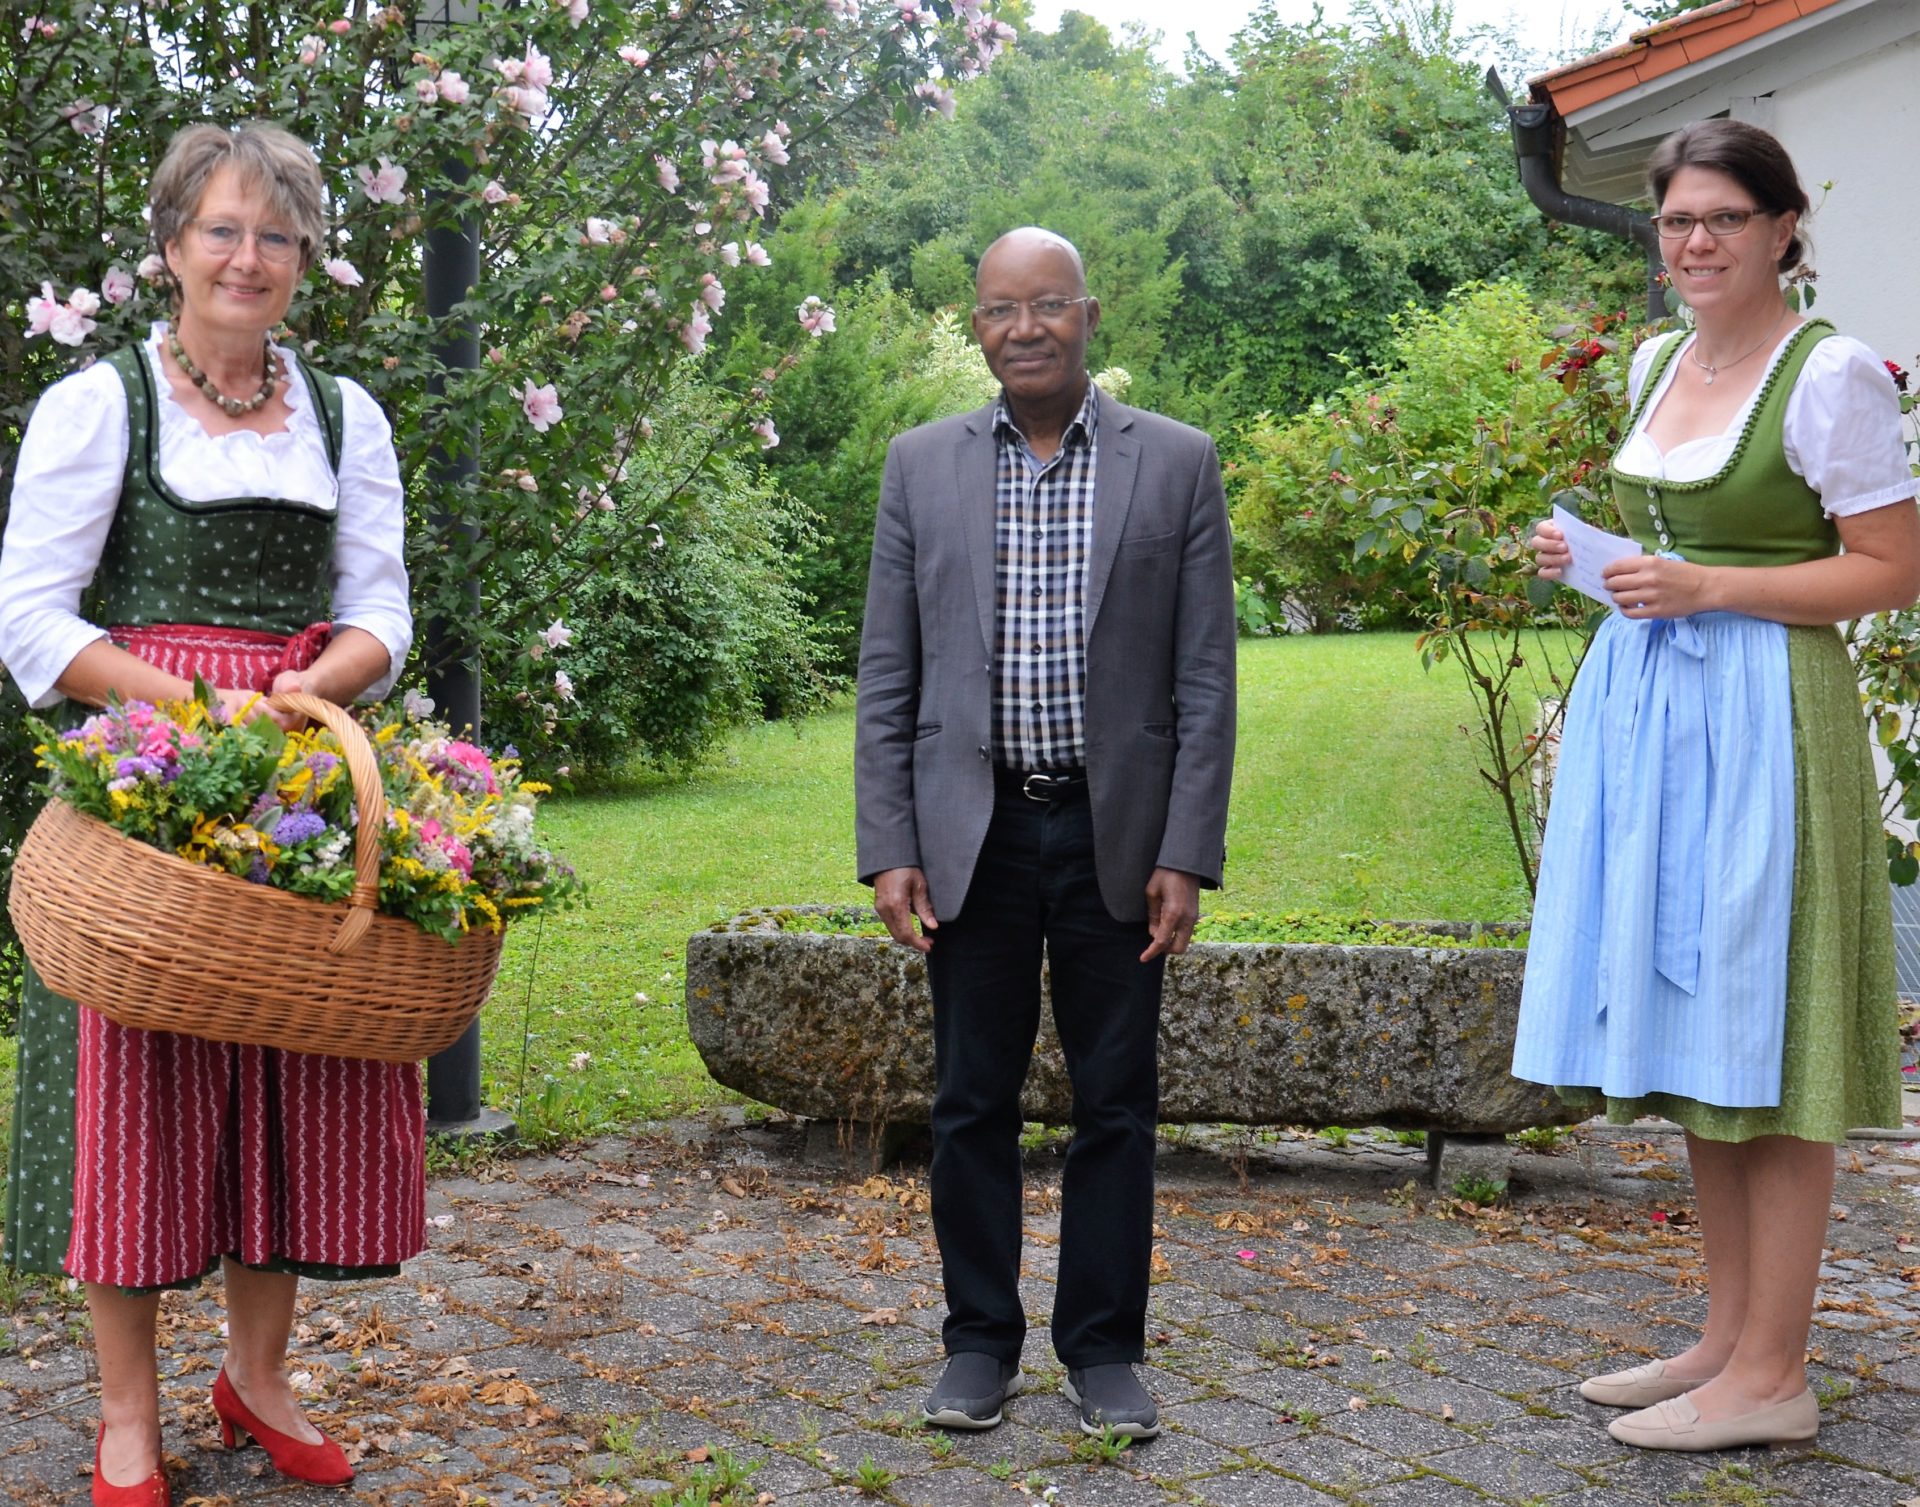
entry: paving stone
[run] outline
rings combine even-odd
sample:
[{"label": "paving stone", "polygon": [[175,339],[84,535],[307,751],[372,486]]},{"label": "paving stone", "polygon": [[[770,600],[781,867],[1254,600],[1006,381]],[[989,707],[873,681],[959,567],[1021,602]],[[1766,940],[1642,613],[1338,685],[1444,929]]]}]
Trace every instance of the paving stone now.
[{"label": "paving stone", "polygon": [[1262,1447],[1274,1437],[1276,1429],[1286,1427],[1272,1409],[1239,1400],[1207,1400],[1183,1404],[1162,1410],[1163,1418],[1187,1433],[1196,1435],[1213,1443],[1230,1447]]},{"label": "paving stone", "polygon": [[1499,1496],[1520,1498],[1532,1495],[1547,1495],[1581,1486],[1583,1477],[1558,1467],[1540,1454],[1528,1453],[1490,1442],[1423,1456],[1423,1462],[1435,1470]]},{"label": "paving stone", "polygon": [[1342,1491],[1377,1485],[1405,1476],[1408,1469],[1401,1461],[1363,1445],[1325,1433],[1301,1430],[1290,1437],[1259,1448],[1256,1452],[1263,1463],[1308,1483]]},{"label": "paving stone", "polygon": [[1331,1507],[1340,1499],[1304,1483],[1275,1473],[1252,1468],[1228,1474],[1185,1483],[1184,1493],[1188,1501],[1208,1507]]},{"label": "paving stone", "polygon": [[1359,1410],[1345,1409],[1322,1420],[1322,1430],[1352,1439],[1403,1460],[1430,1456],[1469,1443],[1472,1436],[1449,1424],[1397,1406],[1371,1405]]}]

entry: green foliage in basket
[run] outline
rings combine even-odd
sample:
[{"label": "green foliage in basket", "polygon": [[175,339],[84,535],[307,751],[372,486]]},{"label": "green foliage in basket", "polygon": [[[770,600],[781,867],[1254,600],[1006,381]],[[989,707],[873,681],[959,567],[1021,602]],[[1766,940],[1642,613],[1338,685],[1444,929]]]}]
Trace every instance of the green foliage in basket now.
[{"label": "green foliage in basket", "polygon": [[[286,733],[265,714],[233,722],[210,692],[198,685],[194,700],[158,704],[117,701],[73,730],[60,731],[31,718],[47,793],[138,841],[238,876],[321,901],[344,901],[353,891],[357,808],[340,740],[322,725]],[[573,869],[540,845],[534,831],[536,798],[549,787],[525,779],[512,749],[498,756],[451,736],[448,728],[389,709],[362,719],[382,776],[389,811],[380,838],[379,909],[452,941],[474,926],[497,930],[519,913],[568,905],[582,889]]]}]

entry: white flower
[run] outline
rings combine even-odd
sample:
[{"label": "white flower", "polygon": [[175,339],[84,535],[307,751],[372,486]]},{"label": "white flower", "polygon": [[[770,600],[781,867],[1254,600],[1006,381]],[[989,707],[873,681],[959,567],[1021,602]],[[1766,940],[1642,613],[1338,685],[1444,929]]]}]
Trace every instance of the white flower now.
[{"label": "white flower", "polygon": [[817,296],[809,295],[796,310],[798,320],[811,337],[815,338],[835,330],[835,311]]},{"label": "white flower", "polygon": [[317,35],[309,35],[301,38],[296,45],[298,61],[305,66],[314,66],[324,54],[326,44],[325,39]]},{"label": "white flower", "polygon": [[556,618],[540,635],[549,648],[560,648],[568,646],[572,639],[572,630],[565,626],[563,620]]},{"label": "white flower", "polygon": [[577,28],[587,19],[590,9],[588,0],[566,0],[566,9],[573,26]]},{"label": "white flower", "polygon": [[690,354],[697,357],[703,353],[707,338],[713,327],[705,304],[697,301],[692,305],[689,321],[679,330],[679,337]]},{"label": "white flower", "polygon": [[439,98],[450,104],[461,104],[468,101],[470,93],[470,86],[458,72],[448,70],[442,72],[436,81],[436,86]]},{"label": "white flower", "polygon": [[776,131],[768,130],[761,139],[762,154],[768,162],[778,165],[786,165],[791,161],[785,143]]},{"label": "white flower", "polygon": [[771,265],[771,256],[761,244],[749,242],[745,249],[745,258],[749,264],[762,267]]},{"label": "white flower", "polygon": [[611,238],[610,234],[612,227],[608,220],[590,216],[585,223],[585,239],[588,243],[601,245],[608,244]]},{"label": "white flower", "polygon": [[700,277],[699,299],[717,313],[723,308],[725,301],[725,290],[718,277],[711,273],[702,273]]},{"label": "white flower", "polygon": [[766,416],[751,426],[752,430],[761,437],[762,449],[770,449],[776,447],[780,442],[773,419]]},{"label": "white flower", "polygon": [[330,257],[323,262],[323,270],[328,277],[343,287],[359,287],[365,282],[362,276],[349,260]]},{"label": "white flower", "polygon": [[629,45],[618,49],[618,56],[633,67],[644,68],[650,60],[650,55],[647,50]]},{"label": "white flower", "polygon": [[440,98],[438,86],[432,78],[422,78],[416,81],[413,86],[417,102],[422,106],[430,106],[436,103]]},{"label": "white flower", "polygon": [[94,320],[81,314],[69,305],[62,305],[55,311],[47,331],[53,341],[71,346],[79,346],[97,328]]},{"label": "white flower", "polygon": [[124,269],[115,264],[105,275],[102,284],[102,294],[107,301],[115,305],[124,304],[134,296],[135,290],[134,278]]},{"label": "white flower", "polygon": [[672,162],[662,156],[656,156],[655,160],[658,180],[664,191],[671,193],[678,191],[681,181],[677,169]]},{"label": "white flower", "polygon": [[508,108],[521,115],[528,124],[536,123],[546,114],[549,102],[545,89],[528,85],[513,85],[502,91],[502,97]]},{"label": "white flower", "polygon": [[95,104],[90,98],[83,98],[61,108],[59,112],[77,134],[87,137],[99,135],[103,131],[108,119],[107,106]]},{"label": "white flower", "polygon": [[67,302],[70,309],[76,314],[84,318],[97,314],[101,307],[101,298],[86,287],[76,287],[69,296]]},{"label": "white flower", "polygon": [[508,193],[498,179],[490,179],[482,190],[481,195],[483,201],[490,205],[501,203],[509,197]]},{"label": "white flower", "polygon": [[[592,1062],[592,1055],[584,1050],[572,1055],[569,1061],[570,1069],[576,1073],[584,1071]],[[584,9],[585,0],[579,0]]]},{"label": "white flower", "polygon": [[158,282],[165,277],[167,270],[164,260],[156,251],[147,254],[136,267],[136,275],[149,283]]},{"label": "white flower", "polygon": [[737,242],[729,242],[722,245],[719,249],[718,254],[721,260],[728,266],[740,266],[740,250]]},{"label": "white flower", "polygon": [[29,337],[48,332],[63,306],[55,293],[51,283],[42,281],[40,295],[27,299],[28,328],[27,333]]},{"label": "white flower", "polygon": [[416,689],[409,688],[403,698],[403,710],[407,717],[416,720],[422,720],[430,716],[434,710],[436,702]]},{"label": "white flower", "polygon": [[554,678],[554,685],[556,693],[562,701],[572,703],[575,699],[575,686],[565,671],[556,670]]},{"label": "white flower", "polygon": [[408,174],[405,168],[394,164],[383,156],[378,159],[378,169],[362,165],[356,171],[368,199],[375,203],[404,204],[404,189]]}]

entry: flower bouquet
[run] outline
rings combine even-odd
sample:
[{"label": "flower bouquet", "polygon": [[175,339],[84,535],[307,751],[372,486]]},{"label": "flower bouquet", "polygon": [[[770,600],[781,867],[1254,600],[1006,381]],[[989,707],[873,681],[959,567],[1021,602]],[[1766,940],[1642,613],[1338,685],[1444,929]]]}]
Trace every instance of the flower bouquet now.
[{"label": "flower bouquet", "polygon": [[581,889],[573,871],[535,840],[535,798],[547,788],[525,779],[511,749],[498,758],[440,726],[387,711],[363,724],[333,705],[305,695],[276,698],[274,705],[310,718],[309,728],[288,734],[265,715],[234,719],[200,686],[191,702],[117,703],[65,733],[31,719],[50,800],[17,859],[11,906],[30,960],[52,988],[129,1025],[304,1050],[409,1061],[456,1040],[490,988],[506,921],[571,903]]}]

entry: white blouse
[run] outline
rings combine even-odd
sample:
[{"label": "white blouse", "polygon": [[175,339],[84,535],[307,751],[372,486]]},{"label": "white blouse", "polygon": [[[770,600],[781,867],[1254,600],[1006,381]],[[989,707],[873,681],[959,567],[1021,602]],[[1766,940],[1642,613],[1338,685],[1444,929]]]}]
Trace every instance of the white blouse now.
[{"label": "white blouse", "polygon": [[[158,357],[166,326],[156,322],[143,348],[156,389],[160,472],[167,485],[192,502],[234,497],[281,498],[339,512],[332,566],[332,621],[368,631],[389,650],[390,670],[362,699],[384,697],[404,664],[413,638],[404,556],[404,498],[388,420],[369,394],[355,382],[340,377],[344,428],[337,483],[294,351],[274,346],[290,372],[283,390],[290,412],[287,429],[264,436],[245,431],[215,436],[178,403]],[[49,387],[32,413],[19,453],[10,512],[0,553],[0,660],[34,708],[48,707],[60,698],[54,686],[80,651],[107,634],[78,615],[82,596],[93,578],[116,512],[127,462],[128,416],[125,389],[114,367],[98,363]]]},{"label": "white blouse", "polygon": [[[1789,397],[1784,417],[1785,454],[1789,467],[1818,493],[1827,517],[1845,516],[1912,499],[1916,489],[1902,441],[1898,393],[1883,362],[1861,341],[1834,334],[1814,346]],[[1683,346],[1666,369],[1637,426],[1616,452],[1613,464],[1626,475],[1690,482],[1713,477],[1726,465],[1766,384],[1765,376],[1722,434],[1688,440],[1665,452],[1643,429],[1689,354]],[[1630,397],[1637,402],[1657,352],[1673,340],[1693,341],[1693,334],[1679,332],[1643,343],[1634,355],[1629,378]],[[1784,340],[1769,360],[1769,375],[1792,343]]]}]

